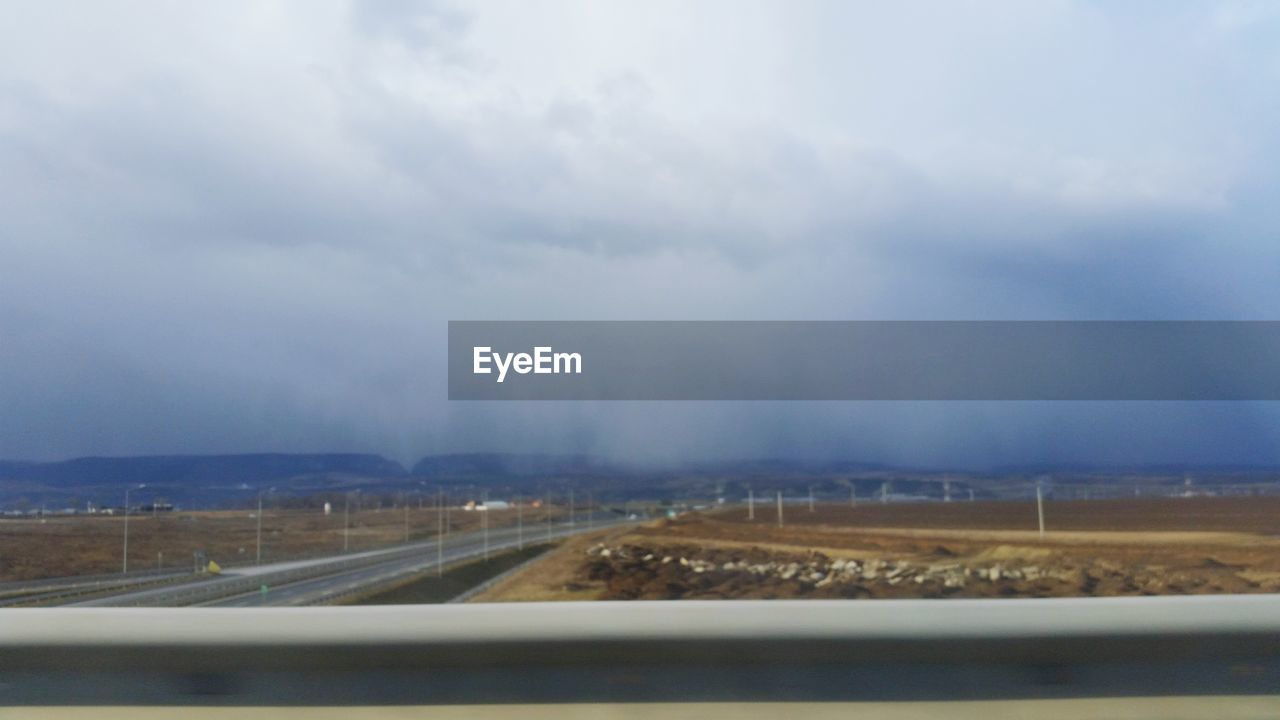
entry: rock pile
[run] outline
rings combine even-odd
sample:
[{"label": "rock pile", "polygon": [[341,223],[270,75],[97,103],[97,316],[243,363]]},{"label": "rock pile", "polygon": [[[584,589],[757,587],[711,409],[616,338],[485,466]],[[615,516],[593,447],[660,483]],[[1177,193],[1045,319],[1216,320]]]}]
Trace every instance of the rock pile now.
[{"label": "rock pile", "polygon": [[918,560],[870,557],[836,559],[815,551],[805,556],[789,556],[756,548],[736,550],[682,546],[660,548],[635,545],[608,546],[601,544],[588,548],[584,570],[588,579],[605,582],[609,599],[625,599],[830,597],[835,598],[911,597],[1036,597],[1101,594],[1115,595],[1205,591],[1202,579],[1185,578],[1186,587],[1171,584],[1157,572],[1133,570],[1103,564],[1083,566],[1071,563],[963,562],[952,557]]}]

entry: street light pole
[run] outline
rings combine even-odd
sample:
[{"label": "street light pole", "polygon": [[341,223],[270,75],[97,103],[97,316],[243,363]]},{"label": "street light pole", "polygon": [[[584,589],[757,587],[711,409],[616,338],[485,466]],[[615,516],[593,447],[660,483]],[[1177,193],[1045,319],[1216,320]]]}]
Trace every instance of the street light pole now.
[{"label": "street light pole", "polygon": [[123,556],[122,573],[127,573],[128,555],[129,505],[129,499],[130,489],[126,487],[124,503],[124,522],[123,545]]},{"label": "street light pole", "polygon": [[437,501],[437,522],[438,526],[437,531],[437,576],[442,578],[443,568],[443,549],[445,517],[443,488],[438,488]]},{"label": "street light pole", "polygon": [[127,573],[128,563],[129,516],[130,504],[129,496],[132,489],[141,489],[146,487],[145,484],[141,484],[134,488],[126,488],[125,493],[125,505],[124,509],[125,513],[124,521],[123,544],[122,573]]},{"label": "street light pole", "polygon": [[1045,534],[1045,528],[1042,487],[1038,482],[1036,488],[1036,496],[1039,534],[1040,539],[1043,539]]},{"label": "street light pole", "polygon": [[263,499],[263,494],[260,490],[258,494],[256,546],[256,557],[255,564],[260,566],[261,562],[262,521]]}]

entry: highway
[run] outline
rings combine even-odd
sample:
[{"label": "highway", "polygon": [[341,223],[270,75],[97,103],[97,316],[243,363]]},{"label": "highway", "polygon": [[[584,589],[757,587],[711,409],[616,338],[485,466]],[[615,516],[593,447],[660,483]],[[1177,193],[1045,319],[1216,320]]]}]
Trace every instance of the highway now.
[{"label": "highway", "polygon": [[[434,539],[370,551],[238,568],[184,583],[121,593],[67,604],[88,607],[139,607],[218,606],[222,607],[289,606],[322,604],[347,596],[364,593],[400,578],[434,569],[441,554],[445,565],[483,557],[486,548],[482,530],[446,536],[442,554]],[[549,528],[546,524],[528,524],[521,531],[513,526],[489,530],[488,549],[492,553],[518,547],[522,533],[526,545],[626,522],[614,513],[597,512],[590,520],[580,515],[574,524],[560,523]]]}]

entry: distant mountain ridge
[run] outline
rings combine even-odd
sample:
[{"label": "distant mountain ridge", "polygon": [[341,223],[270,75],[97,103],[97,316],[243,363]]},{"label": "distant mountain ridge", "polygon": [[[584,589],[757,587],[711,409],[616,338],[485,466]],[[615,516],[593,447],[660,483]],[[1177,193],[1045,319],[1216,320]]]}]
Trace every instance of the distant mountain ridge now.
[{"label": "distant mountain ridge", "polygon": [[1083,494],[1084,486],[1098,486],[1095,498],[1120,479],[1129,493],[1138,479],[1147,491],[1184,491],[1184,471],[1197,489],[1234,484],[1270,486],[1280,482],[1280,469],[1258,467],[1218,469],[1175,465],[1104,469],[1087,466],[1027,465],[982,472],[897,467],[852,461],[769,459],[698,461],[641,467],[580,454],[459,453],[423,456],[409,472],[400,463],[375,454],[345,453],[262,453],[254,454],[85,457],[56,462],[0,461],[0,510],[122,505],[125,488],[147,485],[134,502],[145,503],[160,499],[188,508],[249,506],[258,492],[272,489],[280,496],[331,498],[355,491],[383,498],[442,491],[455,498],[489,492],[492,497],[563,497],[572,489],[595,500],[742,498],[750,490],[766,495],[780,491],[790,494],[814,492],[820,498],[870,499],[887,492],[902,496],[941,498],[947,486],[959,497],[1006,498],[1027,496],[1038,481],[1050,480],[1055,492]]},{"label": "distant mountain ridge", "polygon": [[341,472],[386,477],[402,476],[407,473],[401,464],[377,455],[347,453],[305,454],[262,453],[258,454],[129,456],[119,457],[83,457],[70,460],[40,463],[36,462],[0,462],[0,479],[9,477],[56,482],[74,481],[138,483],[155,482],[248,481],[280,479],[298,475],[331,472]]},{"label": "distant mountain ridge", "polygon": [[222,504],[234,500],[232,493],[276,484],[301,490],[328,490],[352,480],[387,480],[407,477],[407,472],[399,463],[375,454],[339,453],[305,454],[260,453],[256,454],[89,457],[50,462],[0,461],[0,503],[27,502],[119,502],[116,498],[127,488],[145,484],[151,489],[148,495],[159,494],[174,502]]}]

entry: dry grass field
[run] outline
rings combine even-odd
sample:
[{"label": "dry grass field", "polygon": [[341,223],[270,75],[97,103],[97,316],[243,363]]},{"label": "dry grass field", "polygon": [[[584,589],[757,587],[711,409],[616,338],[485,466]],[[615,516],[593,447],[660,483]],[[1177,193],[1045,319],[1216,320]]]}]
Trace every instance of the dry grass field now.
[{"label": "dry grass field", "polygon": [[570,543],[475,601],[562,599],[788,598],[1028,597],[1280,592],[1280,497],[1220,498],[1199,497],[1046,503],[1046,535],[1039,537],[1034,503],[934,503],[849,506],[786,506],[781,528],[772,506],[757,507],[754,522],[738,507],[666,520]]},{"label": "dry grass field", "polygon": [[[118,572],[122,566],[124,520],[122,516],[72,516],[0,520],[0,581],[21,580]],[[258,521],[253,510],[133,514],[129,519],[129,568],[134,570],[164,567],[185,569],[193,566],[193,552],[200,551],[224,566],[254,562]],[[341,507],[326,517],[321,510],[268,509],[262,515],[262,562],[341,553],[344,541],[344,519]],[[403,543],[406,517],[402,509],[366,509],[350,513],[349,547],[352,552]],[[437,534],[437,511],[432,508],[410,508],[407,516],[410,540],[430,539]],[[448,515],[451,532],[478,529],[481,514],[453,508]],[[492,528],[516,523],[516,510],[489,511]],[[525,522],[546,521],[543,509],[525,510]]]}]

